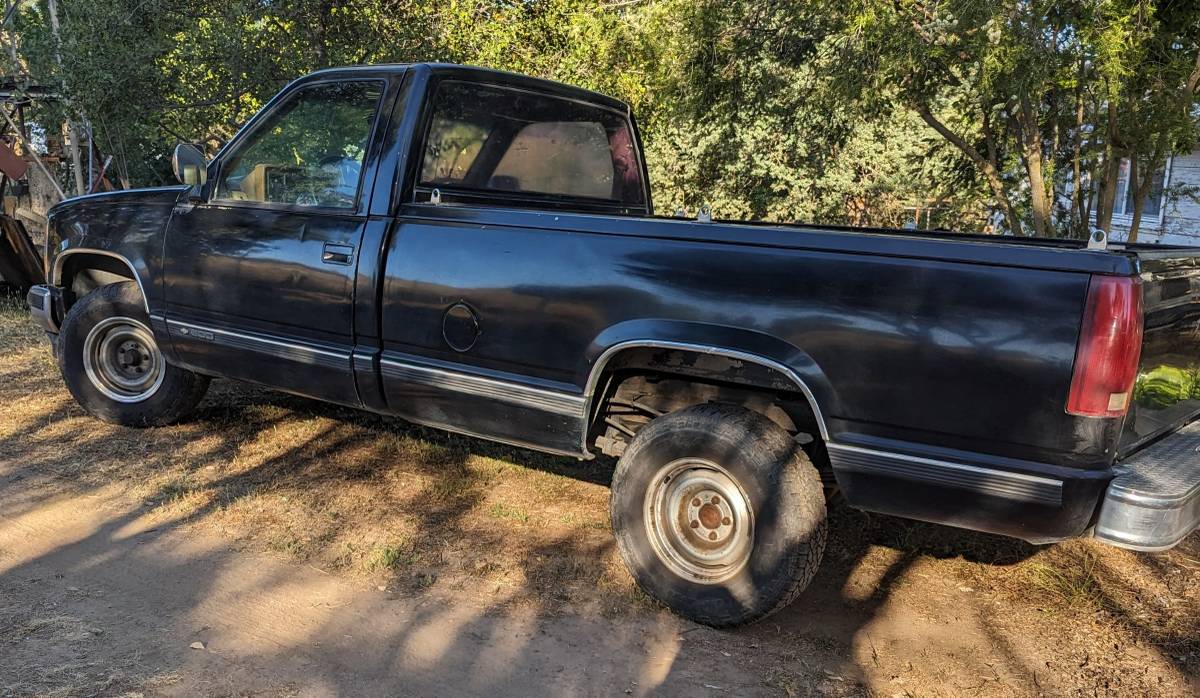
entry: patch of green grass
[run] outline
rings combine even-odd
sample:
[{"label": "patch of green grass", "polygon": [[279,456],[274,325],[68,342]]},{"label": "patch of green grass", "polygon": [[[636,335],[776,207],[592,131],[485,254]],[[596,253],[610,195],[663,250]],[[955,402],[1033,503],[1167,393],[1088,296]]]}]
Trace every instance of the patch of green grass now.
[{"label": "patch of green grass", "polygon": [[198,489],[192,484],[182,477],[176,477],[158,486],[157,490],[150,498],[151,502],[158,505],[168,505],[173,504],[181,500]]},{"label": "patch of green grass", "polygon": [[1089,554],[1066,561],[1067,565],[1057,561],[1053,564],[1037,563],[1032,566],[1031,571],[1034,585],[1069,608],[1085,606],[1094,606],[1099,603],[1099,582],[1096,576],[1096,558]]},{"label": "patch of green grass", "polygon": [[440,473],[429,486],[429,494],[440,500],[463,500],[475,495],[484,482],[469,471]]},{"label": "patch of green grass", "polygon": [[514,520],[523,523],[529,522],[529,514],[521,508],[503,503],[495,503],[489,508],[489,513],[493,518]]},{"label": "patch of green grass", "polygon": [[388,544],[375,544],[367,554],[364,565],[368,571],[392,570],[415,564],[419,559],[419,555],[414,549],[412,545],[406,542]]},{"label": "patch of green grass", "polygon": [[302,539],[289,530],[269,538],[267,542],[267,547],[273,551],[297,559],[306,559],[308,556],[308,547]]}]

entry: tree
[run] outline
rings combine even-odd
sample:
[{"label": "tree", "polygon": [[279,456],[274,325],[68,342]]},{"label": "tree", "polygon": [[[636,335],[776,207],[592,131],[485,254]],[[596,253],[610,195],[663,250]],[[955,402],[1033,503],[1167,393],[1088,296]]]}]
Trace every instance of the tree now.
[{"label": "tree", "polygon": [[[1096,220],[1104,228],[1111,223],[1117,168],[1124,156],[1142,163],[1138,201],[1143,201],[1155,166],[1196,132],[1191,118],[1196,86],[1187,87],[1196,54],[1196,11],[1194,3],[1115,0],[1062,2],[1046,0],[951,0],[947,2],[860,0],[847,6],[834,22],[830,68],[838,73],[849,97],[865,103],[893,90],[942,136],[969,157],[983,175],[1011,230],[1019,234],[1027,220],[1034,234],[1085,233],[1090,220],[1088,182],[1099,180]],[[1055,209],[1059,192],[1074,190],[1067,217]]]},{"label": "tree", "polygon": [[213,151],[287,82],[304,73],[331,65],[420,59],[437,51],[430,41],[433,16],[427,5],[399,0],[358,0],[325,2],[236,0],[231,3],[212,3],[199,0],[92,0],[59,4],[62,68],[55,62],[55,45],[46,11],[34,1],[22,4],[14,19],[20,39],[20,50],[38,82],[62,85],[65,101],[42,106],[42,118],[50,123],[68,110],[87,115],[94,125],[98,144],[117,159],[124,178],[135,183],[158,183],[170,177],[168,154],[174,141],[201,142]]},{"label": "tree", "polygon": [[167,154],[175,141],[200,142],[212,152],[289,80],[314,69],[347,63],[442,60],[514,70],[596,89],[629,101],[640,119],[660,210],[713,204],[719,216],[894,226],[934,205],[954,227],[982,227],[994,211],[1014,234],[1085,234],[1092,221],[1110,225],[1122,159],[1134,170],[1134,230],[1164,158],[1195,143],[1199,4],[1170,0],[856,0],[833,6],[808,0],[651,0],[599,3],[589,0],[309,0],[239,0],[216,4],[194,0],[83,0],[59,4],[61,44],[54,43],[43,0],[25,0],[14,18],[21,45],[9,47],[41,82],[63,84],[66,101],[41,107],[47,124],[74,114],[87,115],[102,150],[118,156],[118,171],[131,183],[158,183],[170,177]]},{"label": "tree", "polygon": [[650,34],[654,67],[643,75],[652,109],[645,127],[655,196],[661,210],[694,209],[707,202],[722,217],[896,226],[905,223],[907,209],[933,202],[950,211],[956,226],[981,224],[979,183],[961,155],[947,148],[902,105],[881,99],[885,107],[868,113],[839,99],[834,81],[820,62],[826,28],[818,21],[808,21],[794,2],[703,1],[654,4],[654,12],[643,10],[640,31]]},{"label": "tree", "polygon": [[1111,224],[1117,186],[1117,169],[1121,159],[1129,159],[1129,186],[1132,190],[1133,214],[1127,241],[1136,243],[1143,211],[1157,174],[1173,152],[1191,152],[1197,144],[1197,90],[1200,83],[1200,5],[1187,2],[1111,2],[1102,4],[1099,26],[1097,71],[1108,89],[1103,95],[1104,121],[1103,139],[1105,156],[1096,221],[1106,231]]}]

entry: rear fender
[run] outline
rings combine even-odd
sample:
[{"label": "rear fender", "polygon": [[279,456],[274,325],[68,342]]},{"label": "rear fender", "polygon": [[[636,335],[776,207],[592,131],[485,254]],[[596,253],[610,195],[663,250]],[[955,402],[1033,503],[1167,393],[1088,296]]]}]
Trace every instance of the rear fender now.
[{"label": "rear fender", "polygon": [[[598,392],[603,390],[602,379],[623,353],[647,349],[678,350],[691,354],[720,356],[732,360],[735,366],[743,362],[768,369],[772,384],[757,387],[793,390],[804,394],[824,440],[831,438],[826,416],[836,412],[838,401],[835,391],[812,358],[802,350],[780,339],[764,333],[732,327],[691,322],[658,320],[637,320],[618,324],[601,333],[590,345],[585,356],[586,366],[581,369],[585,386],[586,413],[590,422],[597,408]],[[680,371],[696,375],[698,371]]]}]

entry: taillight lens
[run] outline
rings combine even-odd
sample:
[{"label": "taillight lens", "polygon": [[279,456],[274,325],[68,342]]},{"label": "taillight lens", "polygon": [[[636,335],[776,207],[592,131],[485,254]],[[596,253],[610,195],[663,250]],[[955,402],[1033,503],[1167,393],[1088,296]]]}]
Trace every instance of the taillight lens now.
[{"label": "taillight lens", "polygon": [[1086,307],[1075,360],[1073,377],[1066,410],[1070,414],[1089,417],[1120,417],[1128,410],[1139,365],[1143,332],[1142,303],[1142,287],[1140,278],[1093,276],[1089,285]]}]

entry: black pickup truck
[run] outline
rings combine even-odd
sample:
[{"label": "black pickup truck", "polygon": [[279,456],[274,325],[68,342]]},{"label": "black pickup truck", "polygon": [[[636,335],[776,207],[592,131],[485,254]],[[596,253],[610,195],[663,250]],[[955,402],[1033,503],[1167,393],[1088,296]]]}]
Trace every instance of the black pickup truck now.
[{"label": "black pickup truck", "polygon": [[646,592],[687,617],[718,627],[754,621],[788,604],[811,580],[826,544],[826,499],[837,492],[853,507],[1023,538],[1038,544],[1087,535],[1134,549],[1161,550],[1177,544],[1198,525],[1200,501],[1200,249],[1032,239],[820,226],[734,223],[654,216],[639,136],[629,106],[603,95],[524,76],[451,65],[418,64],[327,69],[290,83],[208,163],[194,146],[180,145],[173,161],[182,186],[84,196],[51,210],[46,283],[30,292],[29,306],[52,340],[68,389],[97,418],[133,426],[161,425],[184,418],[200,402],[211,376],[237,379],[501,442],[587,459],[599,453],[617,456],[610,515],[623,560]]}]

